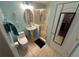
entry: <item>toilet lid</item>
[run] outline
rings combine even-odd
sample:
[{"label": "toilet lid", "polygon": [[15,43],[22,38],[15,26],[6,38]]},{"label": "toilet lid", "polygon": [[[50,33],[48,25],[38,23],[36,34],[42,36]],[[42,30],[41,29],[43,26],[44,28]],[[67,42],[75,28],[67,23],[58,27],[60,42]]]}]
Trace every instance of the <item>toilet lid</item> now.
[{"label": "toilet lid", "polygon": [[20,44],[27,44],[28,42],[27,38],[25,37],[21,37],[23,38],[19,38],[18,40]]}]

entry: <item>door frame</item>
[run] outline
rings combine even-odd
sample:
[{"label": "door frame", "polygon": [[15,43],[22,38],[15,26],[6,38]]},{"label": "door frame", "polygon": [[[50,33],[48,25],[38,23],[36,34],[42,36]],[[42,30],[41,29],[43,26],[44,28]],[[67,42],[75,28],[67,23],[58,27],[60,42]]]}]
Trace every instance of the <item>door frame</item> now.
[{"label": "door frame", "polygon": [[19,54],[13,42],[11,43],[9,42],[11,42],[5,30],[2,22],[0,20],[0,29],[2,32],[5,38],[5,40],[10,48],[14,56],[15,57],[19,57]]}]

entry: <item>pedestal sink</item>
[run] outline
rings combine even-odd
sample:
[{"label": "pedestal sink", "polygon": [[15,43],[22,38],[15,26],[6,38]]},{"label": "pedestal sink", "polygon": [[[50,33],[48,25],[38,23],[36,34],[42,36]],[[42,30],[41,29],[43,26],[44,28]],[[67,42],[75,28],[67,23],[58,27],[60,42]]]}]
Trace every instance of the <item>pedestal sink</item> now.
[{"label": "pedestal sink", "polygon": [[36,26],[32,25],[34,26],[27,26],[26,29],[30,31],[37,29],[36,28]]},{"label": "pedestal sink", "polygon": [[28,26],[27,25],[26,30],[30,32],[31,38],[31,40],[29,41],[33,42],[34,40],[34,36],[33,31],[37,29],[38,28],[34,25],[30,26]]}]

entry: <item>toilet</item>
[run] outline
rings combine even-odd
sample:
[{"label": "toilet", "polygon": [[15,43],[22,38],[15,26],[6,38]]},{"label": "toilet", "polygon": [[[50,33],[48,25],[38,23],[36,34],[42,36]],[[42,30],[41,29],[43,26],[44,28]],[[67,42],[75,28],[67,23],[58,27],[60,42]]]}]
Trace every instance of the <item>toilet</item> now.
[{"label": "toilet", "polygon": [[18,41],[21,46],[25,49],[27,49],[28,41],[24,33],[24,31],[22,32],[20,32],[18,37]]}]

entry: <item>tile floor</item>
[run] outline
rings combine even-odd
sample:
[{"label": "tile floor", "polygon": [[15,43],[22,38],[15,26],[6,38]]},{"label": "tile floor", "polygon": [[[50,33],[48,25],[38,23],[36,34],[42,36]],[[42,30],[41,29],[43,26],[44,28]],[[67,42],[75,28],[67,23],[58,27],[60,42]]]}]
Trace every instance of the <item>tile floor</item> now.
[{"label": "tile floor", "polygon": [[[19,49],[21,50],[19,50],[20,54],[19,52],[20,56],[29,57],[60,57],[61,56],[58,52],[53,49],[52,49],[46,44],[41,48],[39,47],[34,43],[29,42],[26,50]],[[21,51],[22,51],[22,52],[21,53]]]}]

